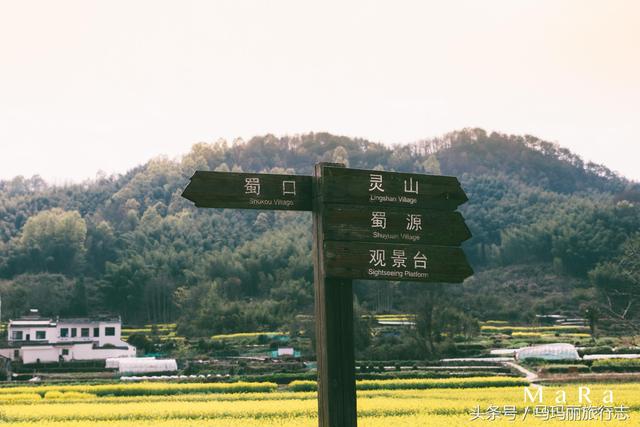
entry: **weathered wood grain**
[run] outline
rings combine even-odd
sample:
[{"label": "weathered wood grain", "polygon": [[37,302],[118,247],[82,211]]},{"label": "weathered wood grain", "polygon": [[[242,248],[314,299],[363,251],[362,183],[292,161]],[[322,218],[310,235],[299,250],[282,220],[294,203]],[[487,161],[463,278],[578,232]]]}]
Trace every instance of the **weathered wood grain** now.
[{"label": "weathered wood grain", "polygon": [[[442,246],[414,245],[324,241],[326,277],[397,281],[430,282],[438,282],[459,283],[474,273],[470,266],[462,249],[458,247]],[[396,266],[394,258],[400,260],[405,257],[404,265]],[[371,251],[383,251],[383,261],[380,263],[380,252]],[[426,268],[421,268],[422,260],[426,264]],[[401,256],[393,251],[403,251]]]},{"label": "weathered wood grain", "polygon": [[[347,169],[338,164],[317,164],[314,177],[305,176],[197,171],[181,196],[194,202],[197,207],[313,211],[313,245],[316,339],[318,370],[319,427],[355,427],[357,423],[354,348],[352,279],[428,282],[461,282],[473,273],[459,244],[472,236],[461,215],[453,210],[468,200],[456,177],[450,177]],[[378,222],[384,217],[384,227]],[[407,219],[414,214],[413,223]],[[414,217],[419,216],[419,227]]]},{"label": "weathered wood grain", "polygon": [[264,174],[204,171],[196,171],[182,196],[195,203],[196,207],[282,210],[310,211],[312,207],[312,176]]},{"label": "weathered wood grain", "polygon": [[386,243],[399,243],[433,245],[458,246],[472,236],[461,214],[456,212],[393,207],[370,207],[328,204],[324,209],[324,240],[373,242]]},{"label": "weathered wood grain", "polygon": [[338,203],[379,207],[388,206],[400,206],[424,209],[447,210],[454,210],[468,200],[456,177],[365,170],[338,168],[326,168],[326,174],[323,178],[324,198],[326,203]]},{"label": "weathered wood grain", "polygon": [[328,164],[317,164],[315,170],[313,220],[315,312],[316,336],[316,348],[318,368],[318,402],[319,412],[318,421],[320,427],[356,427],[357,424],[353,316],[353,299],[352,282],[350,278],[334,279],[327,278],[325,272],[325,257],[323,231],[324,225],[321,178]]}]

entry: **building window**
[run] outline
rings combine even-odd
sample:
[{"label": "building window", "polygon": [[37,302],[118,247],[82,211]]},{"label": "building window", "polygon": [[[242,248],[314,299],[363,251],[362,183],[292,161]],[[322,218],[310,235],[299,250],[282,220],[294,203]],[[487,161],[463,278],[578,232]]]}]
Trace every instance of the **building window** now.
[{"label": "building window", "polygon": [[71,337],[76,337],[77,335],[77,328],[71,328]]},{"label": "building window", "polygon": [[35,335],[36,340],[42,340],[46,339],[46,331],[36,331],[36,337]]},{"label": "building window", "polygon": [[20,356],[20,351],[19,349],[15,349],[13,353],[14,357],[14,359],[18,359]]},{"label": "building window", "polygon": [[62,349],[62,355],[64,356],[68,356],[69,354],[69,349]]},{"label": "building window", "polygon": [[90,329],[88,328],[81,328],[81,337],[89,337]]},{"label": "building window", "polygon": [[12,339],[15,340],[23,340],[23,331],[12,331]]},{"label": "building window", "polygon": [[61,328],[60,331],[60,336],[61,338],[65,338],[69,336],[69,329],[67,328]]},{"label": "building window", "polygon": [[94,327],[93,330],[93,336],[95,337],[99,337],[100,335],[99,330],[100,332],[100,328],[98,327]]},{"label": "building window", "polygon": [[105,336],[115,336],[115,327],[105,327]]}]

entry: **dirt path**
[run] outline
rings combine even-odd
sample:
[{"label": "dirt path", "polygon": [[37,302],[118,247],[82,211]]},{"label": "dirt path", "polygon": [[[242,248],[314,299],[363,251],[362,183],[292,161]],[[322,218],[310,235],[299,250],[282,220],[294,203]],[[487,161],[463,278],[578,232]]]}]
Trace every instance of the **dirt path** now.
[{"label": "dirt path", "polygon": [[507,366],[518,371],[524,375],[525,375],[526,380],[530,382],[531,384],[535,386],[534,382],[538,381],[539,378],[537,374],[521,366],[514,362],[505,362],[505,366]]}]

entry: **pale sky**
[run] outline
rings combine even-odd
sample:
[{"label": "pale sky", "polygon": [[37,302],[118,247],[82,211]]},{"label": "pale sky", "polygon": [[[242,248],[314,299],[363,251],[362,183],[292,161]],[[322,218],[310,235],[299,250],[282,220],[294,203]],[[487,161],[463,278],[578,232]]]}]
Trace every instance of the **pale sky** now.
[{"label": "pale sky", "polygon": [[94,177],[98,170],[119,174],[158,155],[178,156],[187,152],[193,143],[272,133],[278,135],[323,131],[393,144],[433,137],[468,126],[535,136],[561,144],[587,159],[603,164],[629,178],[640,180],[640,1],[590,1],[370,1],[327,2],[289,1],[89,1],[0,1],[0,179],[38,174],[55,183]]}]

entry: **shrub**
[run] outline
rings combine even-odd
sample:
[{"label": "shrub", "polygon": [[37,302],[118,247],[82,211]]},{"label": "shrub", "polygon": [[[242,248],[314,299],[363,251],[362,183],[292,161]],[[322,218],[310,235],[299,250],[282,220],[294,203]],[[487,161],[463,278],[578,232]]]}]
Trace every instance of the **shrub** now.
[{"label": "shrub", "polygon": [[588,327],[580,326],[567,326],[563,325],[549,326],[495,326],[483,325],[481,328],[481,332],[486,333],[498,333],[521,332],[526,332],[530,333],[537,332],[547,332],[578,333],[588,331]]},{"label": "shrub", "polygon": [[586,365],[580,364],[553,364],[542,367],[543,370],[550,373],[572,373],[577,372],[582,373],[586,373],[590,372],[590,367]]},{"label": "shrub", "polygon": [[45,392],[44,399],[58,399],[71,400],[90,399],[97,398],[95,394],[81,392],[77,392],[73,391],[63,392],[55,390]]},{"label": "shrub", "polygon": [[594,372],[640,372],[640,359],[617,359],[614,358],[610,359],[602,359],[593,361],[591,370]]},{"label": "shrub", "polygon": [[357,389],[362,390],[367,390],[386,389],[390,390],[399,389],[421,389],[444,388],[470,388],[493,387],[506,387],[522,385],[528,385],[528,382],[520,378],[500,377],[471,377],[468,378],[421,379],[383,380],[365,380],[357,382]]},{"label": "shrub", "polygon": [[213,340],[221,340],[225,339],[229,340],[238,339],[244,339],[248,338],[258,340],[267,340],[273,337],[280,336],[287,336],[288,334],[284,332],[247,332],[243,333],[223,334],[214,335],[210,338]]},{"label": "shrub", "polygon": [[290,391],[300,392],[313,391],[317,390],[317,382],[315,381],[302,380],[298,381],[294,381],[290,383],[288,387]]},{"label": "shrub", "polygon": [[0,402],[4,403],[16,401],[29,401],[40,400],[41,398],[40,394],[34,393],[14,393],[16,394],[8,393],[2,393],[0,396]]},{"label": "shrub", "polygon": [[245,375],[240,378],[242,381],[251,382],[271,382],[282,385],[291,383],[291,382],[299,380],[314,380],[318,377],[316,372],[300,372],[298,373],[274,373],[262,375]]},{"label": "shrub", "polygon": [[139,383],[102,384],[86,385],[54,385],[33,387],[29,386],[8,387],[0,388],[0,398],[5,394],[30,393],[37,393],[42,396],[51,391],[64,392],[92,393],[98,396],[135,396],[189,394],[196,393],[234,393],[257,392],[271,392],[277,390],[277,384],[269,382],[255,383],[242,382],[228,383],[190,383],[143,382]]},{"label": "shrub", "polygon": [[[527,381],[520,378],[504,377],[499,377],[494,377],[445,378],[441,379],[405,379],[383,380],[361,380],[356,382],[356,390],[387,390],[410,389],[462,388],[503,387],[524,386],[529,384]],[[315,391],[318,384],[314,381],[294,381],[289,386],[289,390],[294,391]]]}]

